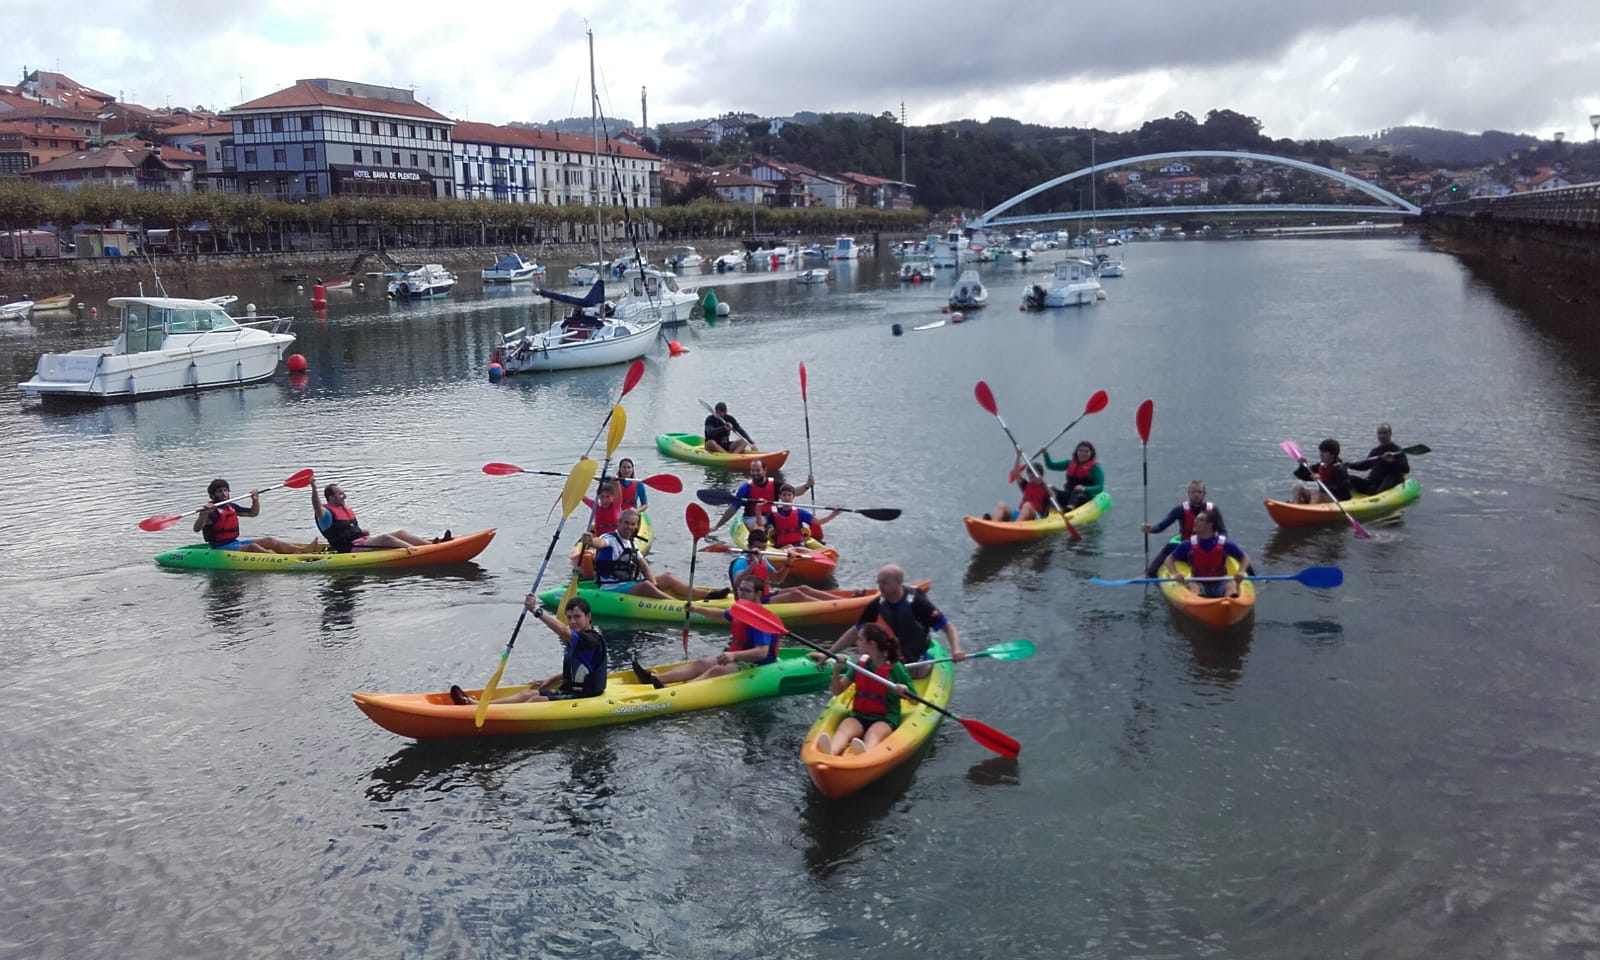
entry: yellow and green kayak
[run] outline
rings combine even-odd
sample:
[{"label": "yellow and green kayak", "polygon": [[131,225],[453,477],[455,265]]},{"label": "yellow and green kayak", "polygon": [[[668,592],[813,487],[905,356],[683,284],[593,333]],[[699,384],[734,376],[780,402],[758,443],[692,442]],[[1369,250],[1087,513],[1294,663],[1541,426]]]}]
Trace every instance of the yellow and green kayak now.
[{"label": "yellow and green kayak", "polygon": [[656,436],[656,446],[663,455],[676,459],[708,466],[721,468],[733,472],[746,472],[751,463],[760,460],[770,472],[782,467],[789,455],[788,449],[771,452],[721,453],[706,450],[703,436],[684,433],[669,433]]},{"label": "yellow and green kayak", "polygon": [[1001,545],[1034,540],[1066,531],[1069,521],[1073,529],[1080,531],[1097,521],[1112,508],[1110,493],[1103,491],[1092,499],[1065,514],[1053,509],[1047,517],[1024,521],[998,521],[968,516],[963,518],[968,534],[980,545]]},{"label": "yellow and green kayak", "polygon": [[439,543],[416,546],[409,555],[404,549],[384,549],[342,553],[327,551],[297,554],[257,553],[214,549],[205,543],[193,544],[157,555],[154,561],[162,566],[187,569],[232,570],[267,572],[314,572],[404,568],[464,562],[476,557],[493,540],[496,530],[488,529]]},{"label": "yellow and green kayak", "polygon": [[1399,511],[1419,499],[1422,489],[1418,480],[1409,476],[1401,484],[1374,495],[1354,497],[1337,505],[1329,502],[1302,504],[1267,499],[1263,502],[1271,518],[1281,527],[1301,527],[1346,522],[1345,513],[1361,521],[1377,519]]},{"label": "yellow and green kayak", "polygon": [[[576,595],[587,601],[595,618],[659,621],[683,623],[685,605],[683,601],[634,596],[630,594],[602,590],[592,582],[581,582]],[[826,590],[838,599],[827,601],[811,601],[765,604],[766,608],[790,626],[854,623],[862,611],[879,593],[875,590]],[[556,609],[566,589],[557,587],[540,594],[540,603],[551,609]],[[696,612],[692,615],[693,622],[727,627],[728,622],[720,611],[713,617]],[[695,605],[726,610],[733,604],[731,597],[718,600],[699,600]],[[930,585],[928,581],[911,585],[925,592]]]}]

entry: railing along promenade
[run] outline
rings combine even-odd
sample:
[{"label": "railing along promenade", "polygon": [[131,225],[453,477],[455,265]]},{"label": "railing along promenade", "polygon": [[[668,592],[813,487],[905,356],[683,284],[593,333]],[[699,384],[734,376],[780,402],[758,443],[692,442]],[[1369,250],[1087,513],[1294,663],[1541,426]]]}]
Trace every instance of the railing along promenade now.
[{"label": "railing along promenade", "polygon": [[1502,222],[1508,224],[1544,225],[1600,232],[1600,181],[1563,188],[1502,197],[1476,198],[1448,203],[1433,204],[1425,208],[1425,216],[1443,216]]}]

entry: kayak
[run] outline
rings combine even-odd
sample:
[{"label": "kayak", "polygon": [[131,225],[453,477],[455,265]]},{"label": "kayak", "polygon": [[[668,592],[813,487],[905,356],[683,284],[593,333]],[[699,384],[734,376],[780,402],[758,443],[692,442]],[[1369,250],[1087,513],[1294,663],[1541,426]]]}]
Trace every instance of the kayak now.
[{"label": "kayak", "polygon": [[187,569],[238,570],[269,572],[334,571],[365,569],[390,569],[465,562],[475,557],[493,540],[496,530],[486,530],[457,537],[445,542],[414,547],[411,555],[402,549],[385,549],[342,553],[327,551],[299,554],[252,553],[233,550],[217,550],[204,543],[194,544],[156,555],[155,562],[163,566]]},{"label": "kayak", "polygon": [[730,471],[745,472],[751,463],[760,459],[770,472],[781,468],[789,456],[788,449],[773,452],[727,453],[711,452],[705,449],[703,436],[684,433],[669,433],[660,435],[656,439],[657,448],[663,455],[676,459],[708,466],[722,468]]},{"label": "kayak", "polygon": [[968,516],[963,518],[968,533],[979,545],[1000,545],[1039,539],[1049,535],[1066,531],[1068,522],[1080,532],[1087,526],[1099,520],[1113,506],[1109,493],[1103,492],[1064,515],[1054,509],[1048,517],[1025,521],[996,521]]},{"label": "kayak", "polygon": [[[592,582],[580,583],[577,595],[589,603],[593,616],[599,618],[673,622],[683,623],[685,605],[683,601],[634,596],[626,593],[602,591]],[[840,599],[830,601],[808,601],[766,604],[764,608],[776,615],[789,627],[832,624],[846,625],[855,623],[861,612],[879,593],[873,590],[835,590],[826,591]],[[555,588],[542,593],[539,598],[543,605],[553,610],[558,606],[565,589]],[[722,614],[707,616],[696,612],[691,619],[697,623],[726,627],[730,624]],[[695,605],[726,610],[733,604],[731,597],[718,600],[699,600]],[[911,585],[925,592],[930,585],[929,581]]]},{"label": "kayak", "polygon": [[[796,547],[796,557],[790,564],[791,575],[799,579],[815,581],[825,580],[833,575],[839,555],[837,550],[809,536],[801,547]],[[747,546],[749,529],[737,516],[732,523],[732,539],[740,552]],[[762,555],[774,565],[785,559],[786,554],[784,548],[770,547]],[[703,549],[710,551],[717,545],[713,544]]]},{"label": "kayak", "polygon": [[[1170,581],[1159,584],[1161,591],[1171,605],[1180,613],[1213,628],[1224,629],[1245,620],[1254,610],[1256,595],[1253,583],[1247,580],[1239,585],[1239,596],[1235,598],[1205,598],[1192,593],[1185,585]],[[1190,566],[1187,562],[1173,560],[1173,565],[1182,575],[1189,576]],[[1227,560],[1227,569],[1230,575],[1238,571],[1238,562],[1230,556]]]},{"label": "kayak", "polygon": [[[1340,502],[1346,513],[1358,520],[1370,520],[1389,515],[1416,501],[1421,496],[1422,488],[1416,479],[1408,476],[1402,484],[1374,495],[1357,497]],[[1347,522],[1339,507],[1332,503],[1298,504],[1268,499],[1263,502],[1271,518],[1281,527],[1301,527],[1343,522]]]},{"label": "kayak", "polygon": [[[609,673],[606,690],[601,696],[572,700],[490,704],[482,727],[475,726],[476,705],[455,705],[448,693],[352,693],[354,703],[376,724],[394,733],[417,740],[539,734],[636,721],[655,717],[725,706],[753,699],[814,692],[826,689],[831,675],[805,657],[806,650],[781,648],[776,662],[709,679],[672,684],[662,689],[638,682],[631,669]],[[497,697],[527,690],[526,685],[499,687]],[[651,667],[653,672],[664,672],[679,664],[675,663]],[[469,690],[475,698],[482,690]]]},{"label": "kayak", "polygon": [[[653,541],[653,523],[647,511],[640,514],[640,525],[635,537],[635,541],[641,556],[648,555]],[[584,550],[581,559],[582,576],[589,579],[593,579],[593,561],[594,549]]]},{"label": "kayak", "polygon": [[[838,696],[831,699],[807,734],[800,751],[800,758],[818,789],[829,798],[842,798],[865,788],[915,756],[936,730],[943,718],[940,713],[921,704],[902,699],[902,720],[894,732],[864,753],[827,756],[817,750],[815,743],[819,734],[826,732],[831,738],[839,723],[849,715],[855,690],[852,685]],[[953,687],[953,664],[943,663],[934,666],[928,677],[915,681],[914,686],[919,696],[941,707],[948,706]],[[935,642],[930,648],[930,656],[936,659],[949,654]]]}]

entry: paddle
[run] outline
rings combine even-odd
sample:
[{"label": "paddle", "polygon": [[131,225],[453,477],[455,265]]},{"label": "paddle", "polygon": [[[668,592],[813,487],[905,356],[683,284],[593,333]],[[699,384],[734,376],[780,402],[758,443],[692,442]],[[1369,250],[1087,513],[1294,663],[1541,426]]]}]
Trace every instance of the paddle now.
[{"label": "paddle", "polygon": [[688,656],[688,641],[691,612],[690,608],[694,594],[693,589],[696,562],[698,554],[698,542],[708,534],[710,529],[710,519],[705,510],[697,503],[691,502],[686,506],[685,515],[686,524],[692,536],[693,541],[688,579],[688,595],[692,600],[685,603],[684,622],[682,630],[682,641],[684,656]]},{"label": "paddle", "polygon": [[729,426],[750,444],[751,449],[754,450],[757,446],[753,440],[745,430],[734,421],[729,420],[718,414],[713,406],[703,399],[697,398],[699,403],[710,413],[720,421]]},{"label": "paddle", "polygon": [[[742,503],[783,503],[775,500],[752,498],[741,498],[732,493],[714,489],[705,488],[698,490],[696,495],[702,502],[717,506],[729,506]],[[890,521],[898,518],[904,512],[898,508],[852,508],[825,506],[818,509],[831,511],[835,510],[863,515],[871,519],[882,521]]]},{"label": "paddle", "polygon": [[[568,476],[561,495],[562,515],[529,593],[536,593],[561,537],[565,522],[581,502],[589,485],[594,480],[597,464],[586,456],[577,462]],[[510,654],[527,614],[525,605],[494,673],[480,695],[474,719],[475,726],[479,727],[483,725],[489,703],[492,701]]]},{"label": "paddle", "polygon": [[1367,539],[1372,535],[1351,515],[1323,482],[1314,470],[1310,470],[1300,449],[1294,441],[1287,440],[1280,443],[1280,448],[1299,463],[1307,466],[1312,477],[1324,493],[1352,525],[1358,538]]},{"label": "paddle", "polygon": [[[979,380],[975,387],[975,396],[979,405],[996,418],[1006,433],[1023,464],[1022,468],[1025,472],[1032,473],[1034,469],[999,412],[992,390],[985,381]],[[1063,511],[1061,514],[1071,539],[1076,540],[1082,538]],[[1052,496],[1047,498],[1046,515],[1056,508]],[[1045,481],[1044,476],[1040,474],[1039,479],[1041,483]]]},{"label": "paddle", "polygon": [[[599,473],[598,483],[603,486],[608,477],[609,466],[626,430],[627,415],[623,407],[619,404],[613,407],[607,419],[610,426],[607,435],[605,459]],[[577,591],[580,572],[575,565],[569,584],[558,605],[556,614],[558,618],[564,617],[566,607]],[[587,529],[591,528],[598,503],[598,496],[589,504],[591,508]]]},{"label": "paddle", "polygon": [[1103,390],[1099,390],[1092,395],[1086,403],[1083,413],[1071,422],[1046,444],[1039,449],[1038,453],[1042,454],[1051,446],[1086,416],[1103,411],[1108,403],[1108,394]]},{"label": "paddle", "polygon": [[612,409],[592,440],[584,455],[586,457],[592,452],[600,437],[604,433],[611,421],[612,415],[619,410],[622,399],[639,383],[643,376],[645,367],[643,359],[637,359],[630,366],[625,376],[623,386],[618,398]]},{"label": "paddle", "polygon": [[[1335,566],[1312,566],[1293,574],[1281,575],[1257,575],[1244,577],[1249,581],[1294,581],[1316,589],[1330,589],[1340,586],[1344,579],[1342,569]],[[1146,577],[1118,580],[1092,577],[1089,582],[1102,586],[1117,586],[1177,582],[1175,577]],[[1233,576],[1214,576],[1210,577],[1186,577],[1187,582],[1217,582],[1234,580]]]},{"label": "paddle", "polygon": [[[901,696],[928,707],[959,722],[975,740],[988,749],[1008,757],[1016,757],[1020,751],[1020,743],[1013,738],[979,721],[964,718],[907,690]],[[788,630],[776,615],[758,604],[740,599],[731,606],[732,617],[749,627],[795,640],[829,657],[834,657],[825,648]],[[861,676],[869,676],[888,687],[889,681],[868,671],[862,671],[847,659],[839,656],[839,661]]]},{"label": "paddle", "polygon": [[[1004,661],[1020,660],[1030,657],[1035,653],[1035,645],[1029,640],[1017,640],[998,643],[982,650],[966,654],[966,660],[984,657]],[[941,658],[925,662],[934,663],[957,662],[952,658]]]},{"label": "paddle", "polygon": [[[812,458],[811,437],[809,426],[809,419],[807,389],[807,374],[805,365],[802,360],[799,364],[799,375],[805,423],[805,432],[807,448],[808,476],[814,477],[814,466]],[[815,507],[814,481],[810,491],[810,497],[813,508]]]},{"label": "paddle", "polygon": [[[524,474],[564,477],[568,475],[553,471],[524,469],[513,464],[498,462],[493,462],[484,465],[482,469],[484,473],[493,476]],[[681,493],[683,489],[682,479],[670,474],[657,474],[638,480],[645,486],[663,493],[674,494]]]},{"label": "paddle", "polygon": [[[1148,441],[1153,418],[1153,400],[1147,399],[1140,404],[1136,413],[1136,426],[1142,443],[1142,460],[1144,515],[1143,524],[1148,527],[1149,519],[1148,492]],[[1147,531],[1144,535],[1144,554],[1147,570],[1149,566],[1149,535]]]},{"label": "paddle", "polygon": [[[166,529],[188,516],[198,515],[226,504],[231,505],[250,499],[250,494],[245,494],[183,514],[148,517],[138,523],[140,529],[150,532],[160,531]],[[313,470],[307,468],[296,472],[280,483],[258,490],[258,494],[282,487],[301,489],[307,487],[313,482],[314,476]]]}]

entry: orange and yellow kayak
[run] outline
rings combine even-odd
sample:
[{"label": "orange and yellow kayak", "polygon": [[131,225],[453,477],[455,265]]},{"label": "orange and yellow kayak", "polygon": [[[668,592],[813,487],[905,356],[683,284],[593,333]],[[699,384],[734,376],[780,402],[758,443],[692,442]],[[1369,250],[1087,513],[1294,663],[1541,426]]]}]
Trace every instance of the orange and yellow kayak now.
[{"label": "orange and yellow kayak", "polygon": [[1068,523],[1081,532],[1085,527],[1099,520],[1113,506],[1109,493],[1103,492],[1064,515],[1054,509],[1048,517],[1024,521],[996,521],[968,516],[963,518],[967,531],[974,541],[985,546],[1009,544],[1034,540],[1066,531]]},{"label": "orange and yellow kayak", "polygon": [[[1349,515],[1360,521],[1377,519],[1399,511],[1419,498],[1422,491],[1419,481],[1409,476],[1403,483],[1375,495],[1356,497],[1339,503]],[[1330,503],[1299,504],[1268,499],[1263,502],[1271,518],[1281,527],[1302,527],[1347,522],[1337,505]]]},{"label": "orange and yellow kayak", "polygon": [[788,449],[771,452],[721,453],[706,450],[703,436],[683,433],[669,433],[657,436],[656,441],[659,452],[671,458],[727,470],[731,472],[747,472],[750,464],[758,460],[763,462],[769,471],[779,470],[790,455]]},{"label": "orange and yellow kayak", "polygon": [[[1247,580],[1239,585],[1239,595],[1235,598],[1206,598],[1191,592],[1186,585],[1170,581],[1159,584],[1161,591],[1170,604],[1181,614],[1213,628],[1224,629],[1243,621],[1253,612],[1256,596],[1254,584]],[[1191,571],[1188,562],[1173,560],[1174,567],[1187,577]],[[1230,576],[1238,571],[1238,562],[1230,556],[1227,560],[1227,569]]]}]

